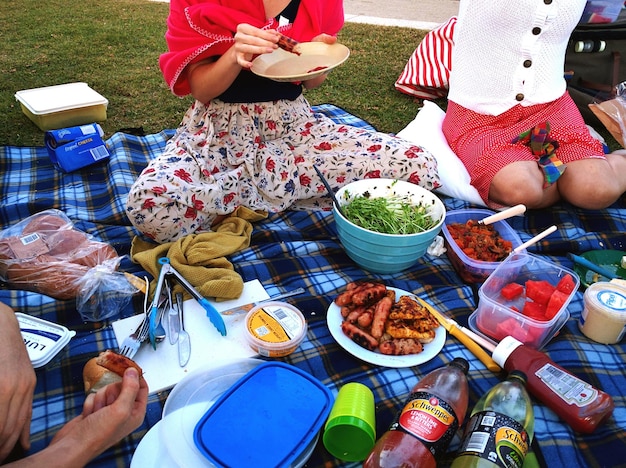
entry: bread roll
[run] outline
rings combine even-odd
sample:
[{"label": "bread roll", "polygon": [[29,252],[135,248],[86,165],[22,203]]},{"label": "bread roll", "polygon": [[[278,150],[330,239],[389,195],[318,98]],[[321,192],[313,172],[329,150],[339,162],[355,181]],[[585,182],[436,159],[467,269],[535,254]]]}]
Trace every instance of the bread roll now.
[{"label": "bread roll", "polygon": [[95,392],[99,389],[109,384],[121,381],[125,371],[129,367],[134,367],[138,372],[140,377],[142,377],[143,372],[140,366],[134,361],[111,350],[106,350],[96,357],[89,360],[85,365],[83,371],[83,379],[86,393]]},{"label": "bread roll", "polygon": [[97,358],[91,358],[85,365],[83,369],[83,377],[85,393],[95,393],[101,388],[111,383],[119,382],[123,379],[119,375],[97,364]]}]

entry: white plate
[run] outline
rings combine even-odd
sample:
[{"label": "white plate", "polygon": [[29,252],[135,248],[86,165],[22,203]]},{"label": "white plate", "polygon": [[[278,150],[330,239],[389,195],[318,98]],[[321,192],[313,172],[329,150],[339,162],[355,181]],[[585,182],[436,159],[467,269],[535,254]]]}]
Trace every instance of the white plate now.
[{"label": "white plate", "polygon": [[[299,44],[301,55],[288,52],[280,48],[276,49],[271,53],[260,55],[253,60],[251,71],[257,75],[281,82],[305,81],[326,73],[340,65],[348,59],[350,52],[347,47],[339,43],[331,44],[320,42],[304,42]],[[324,69],[316,69],[321,66]]]},{"label": "white plate", "polygon": [[[421,353],[399,356],[385,355],[377,351],[370,351],[362,347],[350,339],[341,329],[343,318],[341,314],[341,308],[334,303],[334,300],[329,307],[327,313],[327,324],[332,335],[339,345],[354,356],[368,363],[381,366],[398,368],[415,366],[427,362],[436,356],[440,352],[444,345],[446,338],[446,330],[440,325],[435,331],[435,337],[433,341],[424,345]],[[389,287],[387,288],[396,292],[396,300],[401,296],[414,294],[397,288]]]}]

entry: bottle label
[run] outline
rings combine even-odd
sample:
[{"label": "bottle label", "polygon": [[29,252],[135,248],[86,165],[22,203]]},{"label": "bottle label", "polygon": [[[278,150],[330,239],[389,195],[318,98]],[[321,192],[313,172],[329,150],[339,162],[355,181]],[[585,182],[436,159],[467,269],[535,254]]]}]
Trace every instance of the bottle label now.
[{"label": "bottle label", "polygon": [[388,430],[400,430],[417,438],[427,447],[434,456],[439,452],[444,453],[457,430],[459,424],[454,410],[447,402],[432,394],[427,392],[418,391],[410,394],[404,407]]},{"label": "bottle label", "polygon": [[487,460],[502,468],[521,468],[528,450],[530,441],[524,426],[514,419],[506,415],[492,411],[483,411],[473,415],[470,419],[459,450],[459,456],[471,456]]},{"label": "bottle label", "polygon": [[568,373],[563,371],[548,362],[534,373],[543,383],[568,404],[583,407],[588,405],[595,401],[598,396],[598,391],[589,384]]}]

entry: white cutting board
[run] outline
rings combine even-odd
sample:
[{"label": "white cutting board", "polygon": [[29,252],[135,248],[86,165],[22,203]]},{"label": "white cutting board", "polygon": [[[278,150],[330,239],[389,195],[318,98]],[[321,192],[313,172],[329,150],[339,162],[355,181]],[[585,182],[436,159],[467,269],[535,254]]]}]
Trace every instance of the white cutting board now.
[{"label": "white cutting board", "polygon": [[[245,336],[245,313],[223,317],[228,334],[224,337],[217,331],[207,316],[204,308],[194,299],[189,299],[183,303],[184,311],[185,330],[190,334],[191,354],[189,361],[184,368],[179,365],[177,343],[170,344],[168,336],[163,342],[157,343],[155,351],[147,340],[133,358],[143,370],[151,394],[170,388],[191,372],[199,368],[210,368],[213,363],[217,367],[227,361],[258,356],[248,345]],[[208,301],[219,311],[270,298],[262,285],[257,279],[244,284],[243,292],[239,298],[222,302]],[[118,343],[120,343],[137,328],[142,318],[141,314],[113,322],[112,326]],[[164,326],[167,331],[167,317],[164,317]]]}]

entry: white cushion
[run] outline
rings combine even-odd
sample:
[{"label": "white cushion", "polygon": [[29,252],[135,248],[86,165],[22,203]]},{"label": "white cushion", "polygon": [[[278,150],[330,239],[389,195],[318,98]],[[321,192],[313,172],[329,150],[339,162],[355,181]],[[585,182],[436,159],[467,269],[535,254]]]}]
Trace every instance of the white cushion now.
[{"label": "white cushion", "polygon": [[396,135],[422,147],[428,151],[437,159],[439,175],[443,186],[434,191],[438,193],[470,202],[480,206],[486,206],[480,197],[477,190],[470,184],[470,176],[462,162],[450,148],[442,131],[442,123],[446,113],[434,102],[425,100],[415,119]]}]

